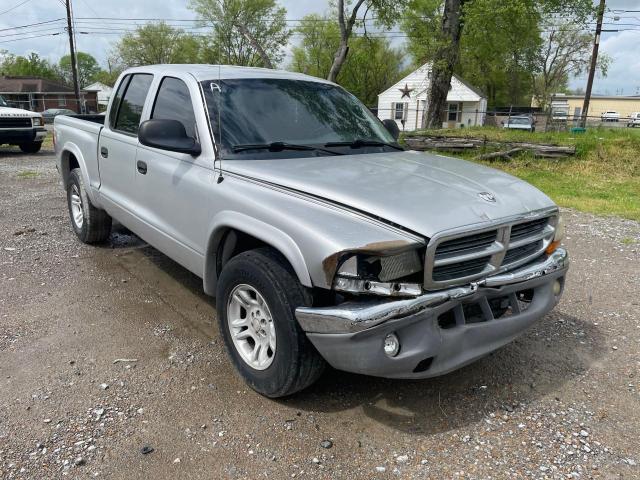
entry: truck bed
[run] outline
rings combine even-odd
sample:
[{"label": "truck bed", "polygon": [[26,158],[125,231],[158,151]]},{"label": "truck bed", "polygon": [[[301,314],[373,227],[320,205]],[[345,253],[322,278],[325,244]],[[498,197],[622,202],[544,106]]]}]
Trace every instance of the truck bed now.
[{"label": "truck bed", "polygon": [[101,124],[99,125],[104,125],[106,115],[102,114],[77,114],[75,115],[68,115],[68,117],[74,118],[87,121],[94,123]]}]

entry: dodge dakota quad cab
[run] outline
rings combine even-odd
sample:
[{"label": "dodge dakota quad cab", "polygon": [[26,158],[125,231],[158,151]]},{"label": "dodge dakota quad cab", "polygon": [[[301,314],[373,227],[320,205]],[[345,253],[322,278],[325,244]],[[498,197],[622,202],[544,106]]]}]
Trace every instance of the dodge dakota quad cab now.
[{"label": "dodge dakota quad cab", "polygon": [[510,342],[554,307],[562,294],[569,260],[562,245],[563,225],[557,206],[536,188],[503,172],[445,156],[404,150],[396,141],[398,132],[393,122],[380,122],[352,95],[333,83],[301,74],[264,69],[199,65],[161,65],[128,69],[120,77],[105,117],[56,117],[54,124],[57,164],[67,195],[71,226],[81,241],[92,244],[108,238],[113,218],[202,279],[204,292],[216,298],[217,320],[233,364],[251,387],[270,398],[291,394],[315,382],[327,363],[337,369],[383,377],[414,379],[441,375],[467,364]]},{"label": "dodge dakota quad cab", "polygon": [[36,153],[41,149],[42,143],[46,135],[46,130],[43,125],[43,120],[42,115],[38,113],[16,108],[11,108],[2,96],[0,96],[0,145],[6,144],[19,146],[22,151],[26,153]]}]

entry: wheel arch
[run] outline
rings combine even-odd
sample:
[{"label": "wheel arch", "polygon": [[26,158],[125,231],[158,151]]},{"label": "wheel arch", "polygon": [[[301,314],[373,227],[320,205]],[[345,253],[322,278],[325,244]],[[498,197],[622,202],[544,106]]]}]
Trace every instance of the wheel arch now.
[{"label": "wheel arch", "polygon": [[278,252],[287,260],[302,286],[313,287],[303,254],[292,238],[282,231],[257,219],[238,212],[222,212],[215,217],[207,245],[203,277],[204,290],[208,295],[215,296],[218,278],[222,268],[227,261],[243,251],[262,246],[269,246]]}]

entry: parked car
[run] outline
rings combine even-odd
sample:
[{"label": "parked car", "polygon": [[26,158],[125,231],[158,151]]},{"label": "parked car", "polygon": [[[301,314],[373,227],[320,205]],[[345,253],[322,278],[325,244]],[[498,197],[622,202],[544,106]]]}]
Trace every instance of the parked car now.
[{"label": "parked car", "polygon": [[607,111],[606,111],[601,114],[601,121],[604,122],[618,122],[620,118],[620,114],[618,112],[611,110]]},{"label": "parked car", "polygon": [[627,121],[627,127],[633,127],[640,126],[640,112],[632,112]]},{"label": "parked car", "polygon": [[39,113],[33,112],[27,110],[9,107],[4,98],[0,95],[0,145],[6,144],[19,146],[22,151],[26,153],[36,153],[41,149],[42,143],[46,135],[46,131],[43,125],[43,118]]},{"label": "parked car", "polygon": [[291,394],[315,382],[327,363],[340,370],[384,377],[416,379],[441,375],[467,364],[512,341],[554,307],[562,295],[569,259],[561,244],[564,228],[558,209],[551,199],[529,184],[499,170],[440,155],[404,150],[397,142],[399,129],[393,120],[382,123],[350,93],[328,81],[297,73],[254,68],[198,65],[158,65],[128,69],[120,76],[106,116],[58,116],[53,124],[57,164],[66,193],[71,226],[78,238],[85,243],[101,242],[108,238],[113,218],[202,279],[204,292],[216,298],[218,326],[234,366],[253,389],[271,398]]},{"label": "parked car", "polygon": [[53,123],[55,117],[59,115],[74,115],[77,113],[72,110],[68,109],[52,108],[54,109],[48,109],[43,111],[42,113],[45,123]]},{"label": "parked car", "polygon": [[522,116],[512,116],[508,118],[506,122],[502,122],[505,129],[523,130],[531,132],[535,132],[535,120],[530,116],[524,115]]}]

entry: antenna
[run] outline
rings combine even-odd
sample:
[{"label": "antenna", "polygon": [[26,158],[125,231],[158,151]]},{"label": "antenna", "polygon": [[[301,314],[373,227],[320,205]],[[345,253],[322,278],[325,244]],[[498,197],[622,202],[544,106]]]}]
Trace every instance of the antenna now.
[{"label": "antenna", "polygon": [[[210,88],[212,93],[217,90],[218,94],[217,106],[218,126],[218,140],[220,147],[222,146],[221,127],[221,99],[220,101],[222,91],[219,83],[210,82]],[[219,169],[220,167],[219,175],[217,181],[218,184],[224,180],[222,162],[222,156],[221,149],[222,148],[218,149],[219,157]],[[218,74],[220,79],[220,65],[218,65]]]}]

